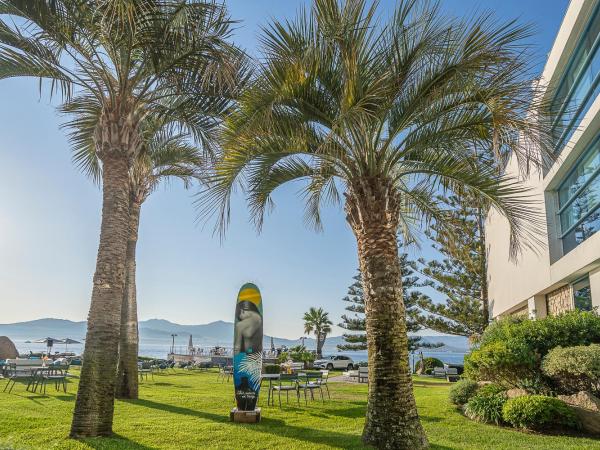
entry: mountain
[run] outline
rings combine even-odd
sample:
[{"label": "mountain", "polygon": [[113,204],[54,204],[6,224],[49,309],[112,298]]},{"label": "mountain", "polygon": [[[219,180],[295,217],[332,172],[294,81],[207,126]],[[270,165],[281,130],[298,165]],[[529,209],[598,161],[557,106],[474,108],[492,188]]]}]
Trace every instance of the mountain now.
[{"label": "mountain", "polygon": [[[139,328],[141,344],[159,345],[169,345],[172,340],[171,334],[177,334],[176,346],[186,345],[190,335],[194,336],[193,341],[196,346],[210,346],[219,345],[228,347],[232,346],[233,330],[233,322],[217,321],[206,324],[194,325],[181,325],[162,319],[151,319],[139,322]],[[86,330],[86,321],[77,322],[61,319],[45,318],[31,321],[8,324],[0,324],[0,335],[4,335],[14,340],[34,340],[46,337],[53,337],[59,339],[68,337],[80,341],[85,338]],[[444,346],[433,351],[452,352],[465,352],[469,349],[466,337],[456,336],[422,336],[423,342],[432,343],[442,342]],[[324,351],[328,353],[337,351],[337,345],[343,343],[343,336],[331,336],[326,339]],[[273,337],[274,346],[279,347],[283,345],[288,347],[299,345],[301,340],[293,340],[277,337]],[[304,344],[309,348],[315,348],[315,339],[307,338]],[[270,348],[271,336],[265,335],[263,344],[265,348]]]}]

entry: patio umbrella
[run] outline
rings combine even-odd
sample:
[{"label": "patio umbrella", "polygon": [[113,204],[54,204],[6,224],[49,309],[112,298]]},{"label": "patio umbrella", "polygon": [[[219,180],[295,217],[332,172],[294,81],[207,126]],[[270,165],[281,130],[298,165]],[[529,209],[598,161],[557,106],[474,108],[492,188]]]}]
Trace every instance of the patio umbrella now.
[{"label": "patio umbrella", "polygon": [[71,344],[78,344],[82,343],[78,341],[70,338],[66,338],[62,341],[65,343],[65,353],[66,353],[68,349],[68,345]]},{"label": "patio umbrella", "polygon": [[47,338],[44,338],[33,341],[35,343],[45,343],[47,347],[47,352],[49,356],[53,345],[59,343],[63,343],[63,341],[62,340],[50,337],[45,337]]},{"label": "patio umbrella", "polygon": [[190,334],[188,346],[188,352],[190,353],[194,353],[194,349],[193,345],[192,334]]},{"label": "patio umbrella", "polygon": [[271,351],[274,352],[275,350],[274,341],[272,335],[270,339],[271,347]]}]

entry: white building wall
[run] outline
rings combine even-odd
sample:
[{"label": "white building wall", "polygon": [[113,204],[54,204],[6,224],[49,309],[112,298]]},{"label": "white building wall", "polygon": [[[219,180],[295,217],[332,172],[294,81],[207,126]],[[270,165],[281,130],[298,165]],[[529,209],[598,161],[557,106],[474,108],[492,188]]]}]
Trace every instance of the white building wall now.
[{"label": "white building wall", "polygon": [[[539,238],[544,243],[533,248],[523,248],[516,262],[509,259],[509,228],[506,220],[494,210],[490,212],[486,221],[486,236],[488,255],[488,276],[491,310],[494,317],[527,307],[530,316],[543,317],[546,313],[545,294],[576,279],[589,272],[593,303],[600,306],[600,232],[590,237],[566,255],[562,256],[557,214],[558,206],[555,190],[574,162],[589,143],[600,131],[600,96],[593,104],[575,133],[545,177],[540,173],[534,173],[523,183],[531,189],[531,199],[536,203],[534,209],[540,216]],[[572,0],[568,8],[542,75],[542,84],[552,87],[558,82],[583,29],[598,0]],[[516,158],[512,158],[507,167],[507,174],[519,174]]]}]

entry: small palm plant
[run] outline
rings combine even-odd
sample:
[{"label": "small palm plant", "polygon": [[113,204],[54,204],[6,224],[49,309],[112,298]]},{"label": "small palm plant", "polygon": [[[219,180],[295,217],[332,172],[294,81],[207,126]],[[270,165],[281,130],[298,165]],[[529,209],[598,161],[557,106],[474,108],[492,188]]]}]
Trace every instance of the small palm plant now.
[{"label": "small palm plant", "polygon": [[167,118],[178,128],[189,131],[200,144],[206,139],[205,126],[211,119],[196,112],[208,103],[222,104],[229,101],[220,94],[221,86],[236,84],[243,58],[240,52],[228,42],[231,22],[222,6],[211,1],[191,0],[0,0],[0,16],[9,18],[0,22],[0,79],[11,77],[33,77],[48,81],[49,91],[67,102],[77,98],[83,107],[88,101],[100,105],[100,114],[94,126],[92,142],[99,163],[102,167],[101,180],[103,194],[102,219],[84,355],[85,361],[82,369],[71,429],[71,437],[110,436],[112,428],[122,302],[125,282],[125,264],[130,231],[130,176],[132,165],[144,148],[141,124],[149,111]]},{"label": "small palm plant", "polygon": [[334,323],[329,319],[328,312],[324,311],[321,307],[317,308],[311,307],[308,312],[305,313],[303,318],[304,322],[304,330],[306,334],[314,333],[317,342],[316,351],[318,357],[322,357],[322,349],[326,339],[327,334],[331,333],[331,325]]},{"label": "small palm plant", "polygon": [[306,217],[319,230],[321,205],[343,201],[347,222],[356,239],[365,300],[369,374],[369,394],[363,441],[378,448],[426,448],[427,442],[416,408],[409,369],[406,316],[402,292],[398,245],[399,232],[408,243],[416,226],[444,217],[435,197],[441,192],[465,191],[501,212],[510,224],[512,255],[523,245],[536,245],[539,221],[520,181],[501,174],[509,157],[525,171],[540,165],[552,144],[543,107],[528,71],[528,59],[522,41],[529,29],[511,23],[497,25],[486,16],[465,23],[444,18],[434,3],[402,0],[386,24],[378,19],[376,2],[368,8],[364,0],[315,0],[311,11],[302,11],[295,20],[271,23],[262,33],[263,61],[256,81],[243,97],[238,111],[230,117],[223,155],[216,168],[211,189],[207,191],[200,208],[201,214],[217,214],[221,233],[230,217],[230,195],[239,183],[246,189],[252,215],[259,231],[266,211],[272,206],[272,192],[289,181],[306,180],[301,194],[306,203]]}]

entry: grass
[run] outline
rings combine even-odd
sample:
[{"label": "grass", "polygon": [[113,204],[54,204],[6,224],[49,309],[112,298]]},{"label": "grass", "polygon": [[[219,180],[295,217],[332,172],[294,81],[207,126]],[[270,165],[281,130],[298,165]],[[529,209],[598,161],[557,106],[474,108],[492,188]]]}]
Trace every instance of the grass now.
[{"label": "grass", "polygon": [[[27,392],[24,385],[17,384],[11,394],[0,393],[0,449],[128,449],[143,450],[160,449],[237,448],[246,450],[268,448],[318,449],[363,448],[360,438],[366,405],[367,385],[361,384],[331,383],[332,399],[323,404],[319,401],[309,402],[308,406],[284,403],[283,408],[263,406],[263,421],[259,424],[250,425],[229,423],[229,409],[234,405],[232,384],[218,381],[216,372],[188,372],[180,370],[174,373],[157,375],[154,380],[141,382],[139,401],[116,401],[114,426],[115,438],[78,441],[67,439],[75,397],[75,382],[70,384],[68,394],[58,393],[49,386],[47,397]],[[516,430],[475,423],[462,416],[448,401],[448,385],[441,381],[416,377],[415,391],[420,414],[432,449],[600,449],[600,442],[590,438],[565,436],[547,436],[523,433]]]}]

